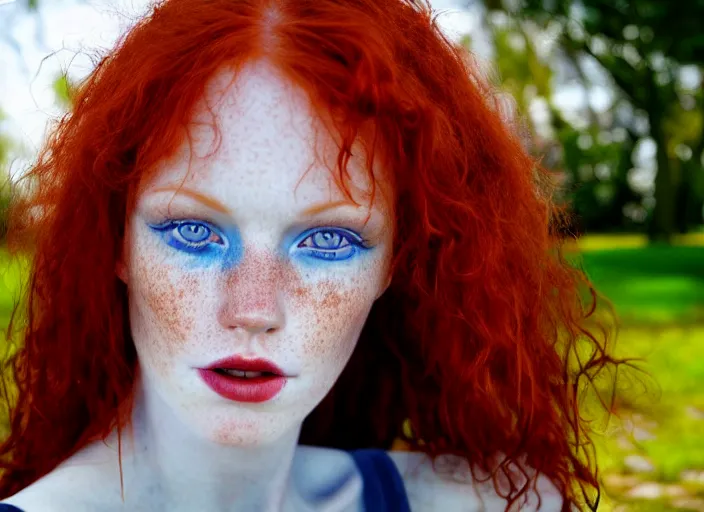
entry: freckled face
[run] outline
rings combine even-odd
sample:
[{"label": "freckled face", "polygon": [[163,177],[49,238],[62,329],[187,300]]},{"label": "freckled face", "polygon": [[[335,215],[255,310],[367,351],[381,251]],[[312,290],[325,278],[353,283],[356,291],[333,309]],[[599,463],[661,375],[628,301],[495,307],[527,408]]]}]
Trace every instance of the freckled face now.
[{"label": "freckled face", "polygon": [[[136,207],[128,222],[123,277],[128,284],[131,326],[147,393],[157,395],[189,428],[219,443],[249,445],[271,441],[298,427],[332,387],[350,357],[372,305],[387,285],[393,227],[388,188],[379,182],[373,199],[362,155],[350,163],[351,188],[356,204],[348,202],[328,169],[337,156],[337,146],[312,112],[305,94],[288,83],[271,67],[260,62],[244,68],[236,76],[224,70],[211,81],[205,97],[210,110],[201,102],[190,127],[191,145],[187,140],[176,156],[165,162],[139,188]],[[228,400],[213,391],[200,377],[198,369],[233,355],[271,360],[289,376],[279,394],[258,404]],[[223,135],[217,152],[212,113]]]}]

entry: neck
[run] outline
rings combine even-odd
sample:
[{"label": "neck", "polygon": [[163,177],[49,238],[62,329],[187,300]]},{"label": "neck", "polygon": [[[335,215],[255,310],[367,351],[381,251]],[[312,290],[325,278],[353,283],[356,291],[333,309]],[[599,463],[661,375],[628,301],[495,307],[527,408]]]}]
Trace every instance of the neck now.
[{"label": "neck", "polygon": [[145,387],[138,379],[131,429],[126,428],[123,461],[125,503],[136,501],[152,503],[159,509],[178,510],[206,510],[279,511],[289,508],[301,499],[290,476],[301,425],[276,441],[266,445],[241,447],[225,445],[200,437],[185,426],[149,387]]}]

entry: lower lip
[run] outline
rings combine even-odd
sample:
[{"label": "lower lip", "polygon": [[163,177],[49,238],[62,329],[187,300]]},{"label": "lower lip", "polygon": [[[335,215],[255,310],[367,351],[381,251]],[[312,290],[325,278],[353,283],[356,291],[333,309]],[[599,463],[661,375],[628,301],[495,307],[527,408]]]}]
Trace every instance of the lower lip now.
[{"label": "lower lip", "polygon": [[287,379],[281,376],[263,377],[258,377],[246,379],[228,376],[212,370],[199,369],[199,374],[206,384],[215,392],[224,398],[238,402],[259,403],[267,401],[275,397],[285,385]]}]

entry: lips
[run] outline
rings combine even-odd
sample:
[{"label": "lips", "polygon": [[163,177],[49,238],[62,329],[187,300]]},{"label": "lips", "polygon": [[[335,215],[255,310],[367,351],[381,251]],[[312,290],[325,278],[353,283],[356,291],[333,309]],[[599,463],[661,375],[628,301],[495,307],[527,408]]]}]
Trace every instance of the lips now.
[{"label": "lips", "polygon": [[224,398],[238,402],[259,403],[267,401],[275,397],[283,388],[288,378],[280,368],[270,361],[263,359],[248,359],[237,356],[220,360],[198,371],[204,382],[216,393]]},{"label": "lips", "polygon": [[210,370],[230,370],[248,372],[253,372],[266,373],[281,376],[285,376],[283,370],[268,360],[259,358],[255,359],[249,359],[238,356],[218,360],[204,369]]}]

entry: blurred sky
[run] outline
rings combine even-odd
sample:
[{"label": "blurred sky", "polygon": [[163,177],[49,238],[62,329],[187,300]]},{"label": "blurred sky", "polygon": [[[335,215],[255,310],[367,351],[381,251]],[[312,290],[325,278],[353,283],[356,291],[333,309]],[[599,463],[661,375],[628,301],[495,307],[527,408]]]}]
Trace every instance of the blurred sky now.
[{"label": "blurred sky", "polygon": [[[62,111],[57,107],[51,84],[63,69],[74,80],[83,78],[91,71],[98,56],[95,50],[104,52],[113,46],[118,36],[133,24],[136,19],[148,9],[150,0],[40,0],[40,11],[30,14],[23,6],[26,0],[0,0],[0,108],[10,117],[0,124],[0,131],[11,135],[14,141],[21,143],[23,157],[12,163],[11,173],[24,167],[36,152],[44,137],[48,121],[60,115]],[[491,58],[487,37],[482,32],[479,13],[462,6],[470,2],[459,0],[431,0],[431,4],[439,13],[438,22],[447,35],[454,40],[468,33],[472,34],[475,52],[481,57]],[[562,87],[560,93],[563,97],[561,102],[571,106],[585,101],[584,92]]]}]

